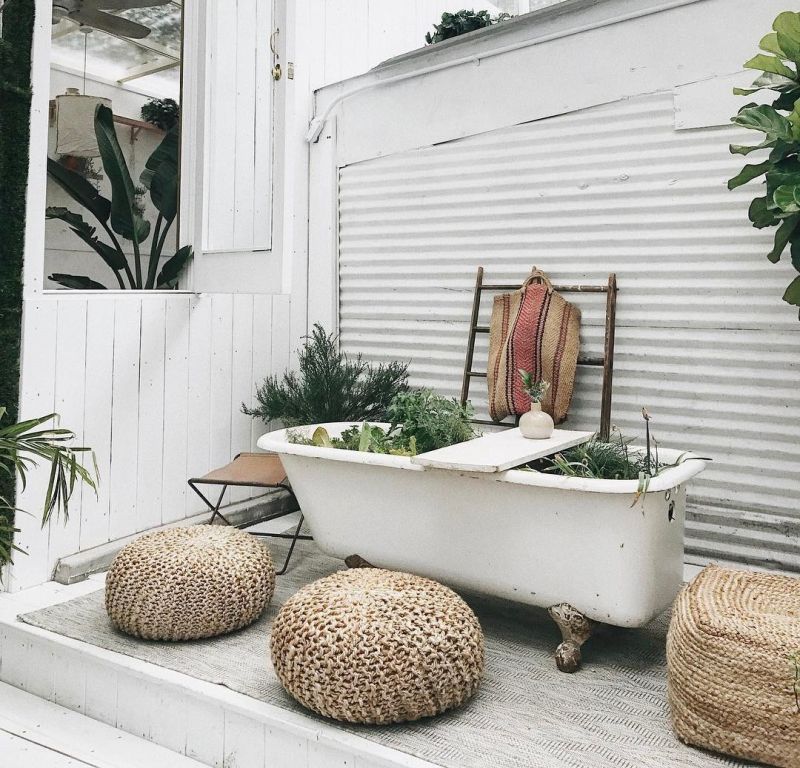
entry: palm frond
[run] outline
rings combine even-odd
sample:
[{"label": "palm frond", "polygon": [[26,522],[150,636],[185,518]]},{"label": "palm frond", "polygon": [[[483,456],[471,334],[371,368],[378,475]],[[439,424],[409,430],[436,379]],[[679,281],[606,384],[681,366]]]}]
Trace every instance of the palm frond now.
[{"label": "palm frond", "polygon": [[[96,459],[90,448],[70,445],[76,436],[71,430],[57,426],[40,429],[46,423],[52,421],[58,422],[58,414],[52,413],[41,417],[4,425],[0,423],[0,470],[7,475],[17,475],[22,491],[26,488],[30,471],[41,464],[49,465],[49,474],[42,507],[42,527],[54,519],[62,518],[66,522],[69,516],[69,503],[77,487],[82,483],[96,492],[98,475]],[[18,510],[8,499],[0,498],[0,565],[11,561],[12,551],[22,551],[13,544],[13,537],[18,529],[14,527],[13,516]],[[91,468],[85,467],[81,460],[88,454],[92,460]],[[0,407],[0,422],[5,414],[7,409]]]}]

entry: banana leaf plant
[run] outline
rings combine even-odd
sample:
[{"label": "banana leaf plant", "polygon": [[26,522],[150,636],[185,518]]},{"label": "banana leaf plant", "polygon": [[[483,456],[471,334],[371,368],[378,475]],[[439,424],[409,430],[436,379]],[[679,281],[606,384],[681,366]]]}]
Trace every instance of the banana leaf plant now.
[{"label": "banana leaf plant", "polygon": [[[83,212],[77,213],[63,207],[47,207],[46,218],[64,221],[74,234],[93,250],[114,273],[118,289],[174,289],[181,272],[193,254],[191,246],[182,246],[159,268],[170,228],[177,217],[179,185],[179,140],[178,125],[170,129],[148,159],[139,181],[148,192],[158,215],[154,226],[143,217],[137,204],[137,193],[116,135],[111,108],[100,104],[95,111],[94,127],[104,170],[111,185],[111,199],[102,196],[98,190],[81,175],[48,158],[48,176],[94,218],[105,233],[107,240],[98,238],[97,228],[84,219]],[[48,278],[68,288],[79,289],[104,289],[108,287],[86,276],[55,273]],[[119,239],[131,241],[133,253],[132,265]]]},{"label": "banana leaf plant", "polygon": [[[756,145],[730,145],[730,153],[748,156],[751,152],[768,151],[767,158],[758,163],[747,164],[737,175],[728,181],[728,189],[734,189],[758,178],[764,177],[763,193],[753,199],[749,207],[749,218],[755,228],[777,227],[772,248],[766,258],[777,264],[789,245],[791,264],[800,273],[800,13],[785,12],[778,15],[773,24],[773,31],[761,39],[759,46],[762,52],[746,62],[744,66],[761,72],[750,89],[734,88],[734,94],[745,96],[764,90],[770,90],[778,94],[771,104],[747,104],[731,119],[734,124],[763,134],[762,140]],[[800,308],[800,274],[785,289],[783,300]]]}]

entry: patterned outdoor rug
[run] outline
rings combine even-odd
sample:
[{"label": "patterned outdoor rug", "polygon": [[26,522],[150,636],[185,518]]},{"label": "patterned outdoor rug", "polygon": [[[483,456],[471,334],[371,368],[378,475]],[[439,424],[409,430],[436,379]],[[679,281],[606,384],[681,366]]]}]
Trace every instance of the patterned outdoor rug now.
[{"label": "patterned outdoor rug", "polygon": [[[383,727],[343,726],[347,730],[390,747],[450,768],[707,768],[742,764],[681,745],[671,731],[666,696],[665,636],[668,620],[666,613],[642,630],[611,629],[591,639],[584,648],[582,670],[570,676],[557,671],[552,655],[561,637],[545,612],[467,596],[486,634],[486,674],[478,695],[462,709],[416,723]],[[284,692],[272,669],[266,648],[270,625],[280,605],[301,586],[341,567],[341,563],[320,553],[310,542],[299,544],[288,575],[278,578],[274,601],[257,624],[236,633],[210,640],[170,644],[135,640],[112,630],[103,607],[103,590],[19,617],[32,625],[220,685],[289,710],[307,713]],[[283,543],[270,543],[278,562],[282,562]]]}]

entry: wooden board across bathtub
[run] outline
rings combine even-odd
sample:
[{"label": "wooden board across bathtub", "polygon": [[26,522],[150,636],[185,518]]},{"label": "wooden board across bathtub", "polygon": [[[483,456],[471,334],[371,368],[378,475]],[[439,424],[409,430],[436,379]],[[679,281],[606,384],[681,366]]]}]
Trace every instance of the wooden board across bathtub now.
[{"label": "wooden board across bathtub", "polygon": [[416,464],[427,467],[460,471],[491,473],[500,472],[588,441],[593,436],[592,432],[573,431],[556,429],[549,439],[529,439],[522,437],[518,428],[490,434],[461,443],[414,456],[411,461]]}]

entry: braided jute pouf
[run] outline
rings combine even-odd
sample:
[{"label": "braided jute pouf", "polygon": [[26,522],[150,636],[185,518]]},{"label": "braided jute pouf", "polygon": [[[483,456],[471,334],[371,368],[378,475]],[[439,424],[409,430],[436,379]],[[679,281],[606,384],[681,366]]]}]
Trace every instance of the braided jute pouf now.
[{"label": "braided jute pouf", "polygon": [[800,767],[800,654],[800,607],[800,580],[779,575],[730,570],[709,565],[680,594],[675,603],[667,640],[668,692],[674,726],[679,737],[687,743],[739,757],[788,768]]},{"label": "braided jute pouf", "polygon": [[477,690],[484,670],[484,641],[479,622],[467,604],[451,590],[431,580],[408,574],[373,568],[359,568],[335,573],[304,587],[286,602],[275,619],[271,640],[272,665],[285,689],[302,705],[322,715],[346,722],[380,724],[408,721],[441,713],[466,702]]},{"label": "braided jute pouf", "polygon": [[106,610],[114,626],[128,634],[147,639],[176,641],[211,637],[242,628],[258,618],[273,595],[275,583],[275,570],[269,551],[255,537],[231,527],[199,525],[190,527],[181,527],[145,534],[124,548],[117,554],[107,575],[105,591]]}]

